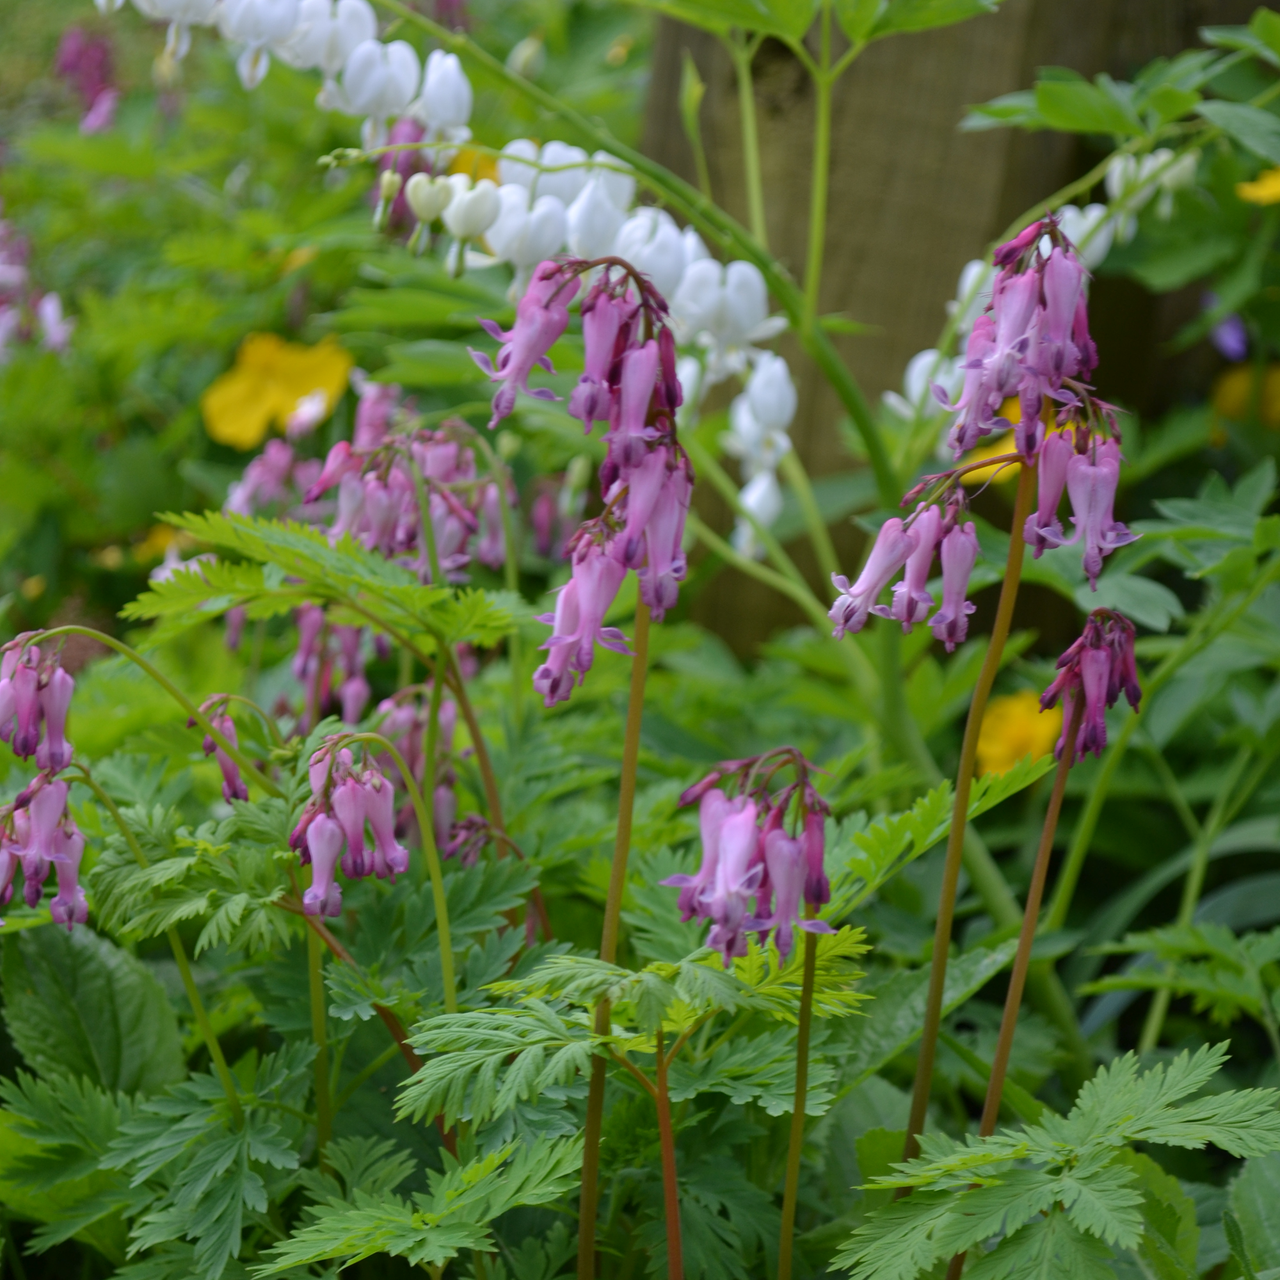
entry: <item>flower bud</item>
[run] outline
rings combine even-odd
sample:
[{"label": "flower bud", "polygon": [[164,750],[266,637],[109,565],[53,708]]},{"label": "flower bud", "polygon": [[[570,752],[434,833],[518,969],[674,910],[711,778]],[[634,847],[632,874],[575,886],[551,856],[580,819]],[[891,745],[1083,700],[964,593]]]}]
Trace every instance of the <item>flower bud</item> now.
[{"label": "flower bud", "polygon": [[403,183],[403,177],[394,170],[386,170],[381,174],[379,182],[379,195],[381,200],[388,203],[392,202],[399,193]]},{"label": "flower bud", "polygon": [[614,253],[632,264],[636,269],[649,277],[656,290],[665,297],[672,297],[680,284],[686,268],[686,248],[681,232],[670,216],[663,211],[652,208],[643,208],[635,212],[621,227],[614,245]]},{"label": "flower bud", "polygon": [[789,426],[796,412],[797,395],[786,360],[782,356],[766,352],[759,360],[747,384],[746,392],[754,418],[767,431],[783,431]]},{"label": "flower bud", "polygon": [[601,178],[595,176],[585,186],[567,210],[568,247],[575,256],[590,259],[598,258],[609,253],[624,219],[624,214],[611,199]]},{"label": "flower bud", "polygon": [[432,178],[422,172],[411,176],[405,186],[405,197],[413,214],[420,222],[429,225],[442,215],[454,196],[454,188],[446,178]]},{"label": "flower bud", "polygon": [[530,204],[530,192],[522,186],[513,184],[498,189],[500,211],[489,227],[487,237],[489,244],[495,255],[508,261],[518,268],[529,268],[552,256],[563,246],[567,230],[567,218],[564,204],[554,195],[540,195]]}]

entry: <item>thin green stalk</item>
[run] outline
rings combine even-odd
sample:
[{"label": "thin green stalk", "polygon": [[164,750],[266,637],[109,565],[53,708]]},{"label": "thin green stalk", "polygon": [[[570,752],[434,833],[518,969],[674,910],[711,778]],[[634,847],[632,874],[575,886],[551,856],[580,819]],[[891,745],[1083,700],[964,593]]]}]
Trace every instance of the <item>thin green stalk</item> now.
[{"label": "thin green stalk", "polygon": [[[1192,860],[1185,880],[1176,925],[1183,926],[1191,924],[1202,892],[1212,846],[1229,817],[1232,795],[1252,754],[1251,747],[1243,746],[1239,750],[1228,771],[1227,777],[1220,786],[1194,846]],[[1158,1044],[1171,1000],[1171,990],[1165,989],[1156,992],[1144,1024],[1138,1047],[1139,1054],[1150,1053]]]},{"label": "thin green stalk", "polygon": [[428,714],[428,720],[424,737],[424,797],[430,797],[433,818],[437,777],[436,759],[438,748],[439,717],[443,694],[444,682],[440,668],[441,664],[437,660],[437,668],[434,672]]},{"label": "thin green stalk", "polygon": [[780,469],[795,494],[805,520],[808,534],[824,580],[829,582],[832,575],[839,573],[840,567],[827,525],[820,511],[807,471],[794,449],[790,449],[781,456]]},{"label": "thin green stalk", "polygon": [[735,32],[726,42],[734,67],[737,84],[743,151],[743,161],[750,229],[759,246],[767,251],[768,246],[755,98],[752,71],[752,63],[761,41]]},{"label": "thin green stalk", "polygon": [[426,548],[432,585],[438,587],[446,585],[441,570],[430,507],[430,493],[426,480],[411,453],[406,449],[406,455],[410,464],[409,469],[413,478],[420,517],[420,531],[424,547]]},{"label": "thin green stalk", "polygon": [[1159,747],[1154,741],[1149,739],[1142,744],[1142,749],[1162,783],[1171,804],[1192,840],[1198,840],[1201,834],[1201,825],[1185,796],[1181,786]]},{"label": "thin green stalk", "polygon": [[819,308],[824,254],[831,148],[832,102],[834,79],[831,72],[832,15],[830,0],[823,0],[820,18],[820,49],[818,73],[813,76],[815,107],[808,237],[804,286],[806,310],[811,322],[816,322]]},{"label": "thin green stalk", "polygon": [[1023,526],[1032,506],[1036,468],[1024,465],[1020,470],[1005,573],[990,641],[972,698],[961,749],[933,949],[924,1024],[920,1043],[903,1159],[912,1159],[919,1153],[918,1136],[924,1127],[932,1081],[959,874],[962,864],[969,799],[975,767],[977,743],[983,717],[1008,636],[1023,565]]},{"label": "thin green stalk", "polygon": [[816,965],[817,938],[807,930],[804,934],[804,953],[801,997],[798,1016],[795,1086],[784,1187],[781,1230],[779,1244],[778,1280],[791,1280],[795,1221],[800,1163],[804,1136],[808,1059]]},{"label": "thin green stalk", "polygon": [[95,640],[131,660],[164,689],[236,764],[250,778],[263,790],[273,797],[281,797],[283,792],[216,729],[206,715],[161,672],[130,646],[103,632],[79,625],[65,625],[33,634],[30,638],[31,643],[39,643],[64,635],[82,635]]},{"label": "thin green stalk", "polygon": [[828,380],[861,437],[876,479],[880,502],[886,506],[895,506],[902,490],[884,440],[866,397],[821,325],[808,319],[803,293],[783,267],[749,231],[691,185],[645,155],[617,139],[605,127],[514,72],[464,34],[450,30],[416,12],[401,0],[376,0],[381,7],[436,38],[443,47],[482,69],[485,76],[564,121],[593,146],[603,149],[634,170],[638,178],[725,254],[739,256],[754,263],[762,272],[773,296],[787,314],[799,342]]},{"label": "thin green stalk", "polygon": [[276,723],[259,704],[247,696],[238,694],[225,694],[220,697],[228,702],[235,702],[245,705],[256,713],[266,728],[274,746],[281,749],[285,746],[285,742]]},{"label": "thin green stalk", "polygon": [[[169,928],[166,933],[189,1003],[217,1076],[226,1096],[235,1126],[242,1128],[244,1117],[236,1085],[194,980],[182,941],[175,928]],[[77,780],[90,789],[110,814],[139,866],[146,869],[150,864],[135,835],[112,798],[96,781],[85,767],[77,762],[81,777]]]},{"label": "thin green stalk", "polygon": [[663,1028],[659,1027],[656,1034],[656,1082],[655,1099],[658,1121],[663,1178],[664,1210],[667,1244],[667,1280],[683,1280],[683,1264],[680,1211],[675,1146],[668,1086],[668,1068],[680,1045],[673,1047],[670,1057],[664,1054]]},{"label": "thin green stalk", "polygon": [[414,809],[432,888],[440,955],[445,1008],[448,1013],[457,1012],[457,993],[448,910],[441,865],[435,841],[431,815],[424,804],[422,794],[399,750],[383,735],[370,732],[343,735],[343,743],[365,742],[375,745],[390,755],[404,782]]},{"label": "thin green stalk", "polygon": [[321,1171],[328,1168],[327,1147],[332,1137],[332,1115],[330,1093],[329,1062],[327,1031],[327,1014],[323,970],[324,947],[314,930],[307,930],[308,970],[312,1032],[317,1051],[314,1065],[315,1077],[317,1161]]},{"label": "thin green stalk", "polygon": [[380,1054],[349,1081],[335,1101],[333,1109],[335,1114],[341,1110],[354,1094],[358,1088],[379,1071],[385,1064],[402,1052],[399,1043],[393,1042]]},{"label": "thin green stalk", "polygon": [[[519,573],[520,551],[517,539],[517,525],[507,497],[513,486],[510,471],[481,432],[474,432],[475,443],[484,456],[500,494],[499,502],[504,538],[504,580],[507,591],[519,594]],[[518,625],[507,638],[508,658],[512,679],[512,706],[518,709],[524,692],[522,674],[521,638]]]},{"label": "thin green stalk", "polygon": [[[600,953],[602,959],[611,964],[616,958],[622,900],[625,888],[631,835],[645,686],[647,677],[650,613],[643,599],[637,603],[632,668],[620,782],[618,823],[605,910]],[[584,1150],[579,1213],[578,1280],[595,1280],[595,1232],[598,1210],[599,1144],[602,1130],[606,1060],[598,1055],[593,1058],[584,1131]],[[608,1035],[610,1023],[608,1003],[602,1001],[595,1011],[595,1034]]]}]

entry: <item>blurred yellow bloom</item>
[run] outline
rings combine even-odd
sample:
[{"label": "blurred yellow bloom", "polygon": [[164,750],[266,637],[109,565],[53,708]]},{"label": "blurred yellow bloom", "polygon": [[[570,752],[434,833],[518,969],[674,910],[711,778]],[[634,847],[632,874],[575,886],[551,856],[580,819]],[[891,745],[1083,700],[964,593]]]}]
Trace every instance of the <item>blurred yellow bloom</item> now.
[{"label": "blurred yellow bloom", "polygon": [[134,543],[131,549],[134,560],[139,564],[147,564],[161,560],[171,545],[176,544],[181,549],[189,549],[195,545],[195,539],[188,532],[178,530],[168,524],[158,523],[152,526],[141,540]]},{"label": "blurred yellow bloom", "polygon": [[[1020,470],[1020,463],[1012,463],[1005,465],[984,467],[964,474],[960,482],[967,487],[979,486],[993,479],[997,483],[1005,483],[1016,478]],[[1016,451],[1013,432],[1007,432],[989,439],[983,445],[973,450],[961,460],[962,466]],[[1017,415],[1016,407],[1011,411],[1004,407],[1002,413],[1012,412]]]},{"label": "blurred yellow bloom", "polygon": [[1238,197],[1243,201],[1259,205],[1268,205],[1280,203],[1280,166],[1263,172],[1253,181],[1237,183],[1236,190]]},{"label": "blurred yellow bloom", "polygon": [[483,153],[471,147],[464,147],[459,149],[449,167],[449,173],[462,173],[471,177],[473,184],[482,179],[488,178],[496,184],[501,184],[496,158],[491,155]]},{"label": "blurred yellow bloom", "polygon": [[326,398],[325,417],[331,412],[347,385],[353,361],[350,355],[331,337],[312,347],[286,341],[273,333],[253,333],[244,338],[232,368],[213,382],[200,399],[207,432],[213,440],[246,451],[262,443],[272,423],[281,431],[302,398],[321,390]]},{"label": "blurred yellow bloom", "polygon": [[[1238,421],[1248,419],[1251,415],[1255,392],[1254,381],[1257,372],[1252,364],[1242,363],[1228,368],[1218,379],[1213,389],[1212,404],[1216,415]],[[1272,364],[1263,371],[1257,402],[1257,412],[1262,424],[1272,430],[1280,430],[1280,364]]]},{"label": "blurred yellow bloom", "polygon": [[1025,690],[992,699],[987,706],[980,730],[977,748],[978,774],[1007,772],[1026,755],[1038,759],[1053,750],[1062,729],[1062,712],[1060,706],[1041,713],[1037,694],[1030,690]]}]

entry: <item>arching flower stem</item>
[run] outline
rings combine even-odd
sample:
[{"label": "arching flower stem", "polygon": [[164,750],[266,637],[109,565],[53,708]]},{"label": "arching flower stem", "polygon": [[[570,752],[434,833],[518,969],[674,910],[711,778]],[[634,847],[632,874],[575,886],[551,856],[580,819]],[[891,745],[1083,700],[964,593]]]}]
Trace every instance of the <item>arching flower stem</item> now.
[{"label": "arching flower stem", "polygon": [[29,639],[34,644],[65,635],[81,635],[92,639],[114,650],[137,665],[169,694],[222,750],[265,792],[274,797],[282,797],[283,791],[247,759],[240,749],[229,742],[222,733],[215,728],[208,717],[159,670],[128,645],[112,636],[92,628],[76,625],[67,625],[32,634]]},{"label": "arching flower stem", "polygon": [[[194,980],[183,942],[174,927],[165,932],[196,1022],[217,1076],[228,1102],[234,1125],[238,1128],[243,1126],[244,1116],[236,1085]],[[77,762],[71,766],[80,773],[78,780],[91,791],[111,816],[139,866],[146,869],[150,864],[135,835],[112,798],[93,777],[84,765]]]}]

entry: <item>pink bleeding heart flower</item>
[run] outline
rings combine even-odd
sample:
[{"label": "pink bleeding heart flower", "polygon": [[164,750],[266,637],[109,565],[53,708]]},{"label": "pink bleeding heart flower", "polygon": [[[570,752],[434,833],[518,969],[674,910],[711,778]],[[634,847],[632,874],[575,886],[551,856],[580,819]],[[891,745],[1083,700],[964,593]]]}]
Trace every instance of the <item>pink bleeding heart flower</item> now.
[{"label": "pink bleeding heart flower", "polygon": [[[19,662],[12,675],[12,685],[17,727],[12,739],[13,752],[20,758],[27,759],[35,753],[39,745],[40,735],[41,706],[39,695],[39,675],[36,667],[29,660]],[[38,658],[38,650],[28,649],[28,657],[33,654]]]},{"label": "pink bleeding heart flower", "polygon": [[638,574],[641,598],[649,608],[654,622],[661,622],[678,600],[679,583],[685,579],[687,572],[687,558],[683,549],[685,525],[692,495],[693,481],[686,467],[678,464],[667,475],[645,529],[646,559]]},{"label": "pink bleeding heart flower", "polygon": [[793,930],[797,928],[814,933],[834,933],[832,927],[821,920],[801,919],[800,906],[808,877],[808,870],[803,840],[789,837],[783,829],[774,829],[764,835],[764,858],[771,888],[776,897],[773,911],[766,924],[775,930],[775,942],[780,956],[785,960],[791,954],[794,944]]},{"label": "pink bleeding heart flower", "polygon": [[482,327],[502,344],[495,365],[486,354],[469,348],[472,358],[491,380],[503,383],[493,400],[493,415],[488,425],[491,430],[513,411],[517,392],[522,392],[535,398],[554,401],[557,397],[548,388],[530,389],[527,381],[535,366],[554,372],[548,354],[550,347],[561,337],[568,325],[568,306],[579,290],[580,282],[577,276],[566,277],[559,263],[545,260],[536,267],[527,289],[517,306],[516,324],[511,331],[505,332],[492,320],[481,320]]},{"label": "pink bleeding heart flower", "polygon": [[88,918],[88,906],[85,893],[78,880],[85,842],[82,834],[69,819],[57,828],[54,838],[54,850],[51,860],[57,879],[58,889],[50,904],[51,915],[54,922],[65,925],[70,933],[75,924],[84,924]]},{"label": "pink bleeding heart flower", "polygon": [[[219,746],[211,736],[206,736],[203,746],[206,755],[215,754],[223,778],[222,791],[223,799],[228,803],[237,800],[243,801],[248,800],[248,789],[241,776],[238,764]],[[224,712],[210,717],[210,724],[234,747],[238,747],[238,738],[232,718]]]},{"label": "pink bleeding heart flower", "polygon": [[39,692],[40,707],[45,727],[45,735],[36,752],[36,763],[40,769],[55,773],[70,765],[74,750],[65,737],[66,721],[75,686],[74,679],[59,665],[51,670],[46,682]]},{"label": "pink bleeding heart flower", "polygon": [[358,879],[369,873],[370,868],[365,857],[365,824],[368,800],[367,789],[353,776],[348,776],[332,791],[331,802],[333,814],[341,827],[347,843],[347,851],[342,860],[342,870],[347,879]]},{"label": "pink bleeding heart flower", "polygon": [[395,812],[393,788],[390,782],[379,774],[370,772],[365,788],[366,811],[374,839],[372,869],[379,878],[393,878],[408,871],[409,853],[395,838]]},{"label": "pink bleeding heart flower", "polygon": [[726,968],[731,968],[733,958],[747,953],[746,933],[761,926],[747,913],[748,900],[759,890],[765,871],[756,824],[758,811],[755,801],[746,800],[739,809],[725,817],[720,830],[720,850],[713,889],[705,901],[705,914],[714,922],[706,940],[709,947],[721,951]]},{"label": "pink bleeding heart flower", "polygon": [[682,920],[686,922],[696,915],[704,915],[703,904],[715,885],[720,853],[720,833],[725,819],[734,811],[733,804],[722,791],[712,788],[702,794],[699,806],[699,823],[703,858],[696,875],[677,874],[661,881],[660,885],[680,888],[677,904]]},{"label": "pink bleeding heart flower", "polygon": [[967,638],[968,616],[974,612],[975,606],[965,598],[971,573],[979,553],[979,547],[974,522],[958,524],[943,537],[941,545],[941,558],[943,578],[943,603],[931,624],[933,635],[944,643],[949,653]]},{"label": "pink bleeding heart flower", "polygon": [[336,883],[335,872],[344,842],[343,832],[338,822],[324,814],[318,814],[310,824],[306,835],[309,858],[312,868],[312,883],[303,893],[303,910],[307,915],[336,917],[340,914],[342,898],[340,886]]},{"label": "pink bleeding heart flower", "polygon": [[616,420],[610,432],[612,446],[616,446],[619,466],[625,471],[640,466],[647,451],[648,442],[657,436],[655,430],[646,424],[655,388],[659,362],[658,343],[651,339],[642,346],[625,352],[623,356]]},{"label": "pink bleeding heart flower", "polygon": [[615,360],[618,337],[624,325],[629,323],[636,308],[635,304],[610,297],[602,292],[593,291],[583,304],[582,315],[584,346],[584,371],[571,395],[568,410],[570,415],[581,420],[588,433],[594,421],[606,421],[610,418],[613,398],[609,376]]},{"label": "pink bleeding heart flower", "polygon": [[1024,540],[1032,549],[1034,558],[1039,558],[1045,549],[1062,544],[1063,533],[1057,512],[1066,483],[1068,465],[1074,455],[1074,446],[1069,433],[1055,432],[1049,434],[1040,451],[1037,479],[1038,491],[1037,511],[1027,517],[1024,528]]},{"label": "pink bleeding heart flower", "polygon": [[1120,452],[1118,443],[1110,439],[1092,447],[1093,460],[1088,453],[1074,455],[1068,464],[1066,482],[1073,509],[1072,522],[1076,529],[1069,543],[1082,540],[1084,545],[1083,566],[1092,590],[1096,590],[1097,578],[1101,574],[1103,558],[1111,552],[1138,539],[1124,524],[1114,519],[1113,510],[1120,469]]},{"label": "pink bleeding heart flower", "polygon": [[893,601],[891,606],[873,605],[871,612],[883,617],[900,620],[904,633],[910,633],[915,621],[923,619],[934,602],[927,586],[934,555],[941,537],[943,519],[940,509],[935,505],[921,505],[910,527],[916,538],[916,545],[906,560],[904,579],[893,587]]},{"label": "pink bleeding heart flower", "polygon": [[889,582],[903,566],[918,544],[915,531],[905,529],[902,519],[893,517],[881,527],[863,572],[852,586],[844,575],[832,575],[832,582],[841,595],[829,611],[829,618],[834,624],[833,636],[838,640],[847,632],[856,633],[864,627],[874,604]]}]

